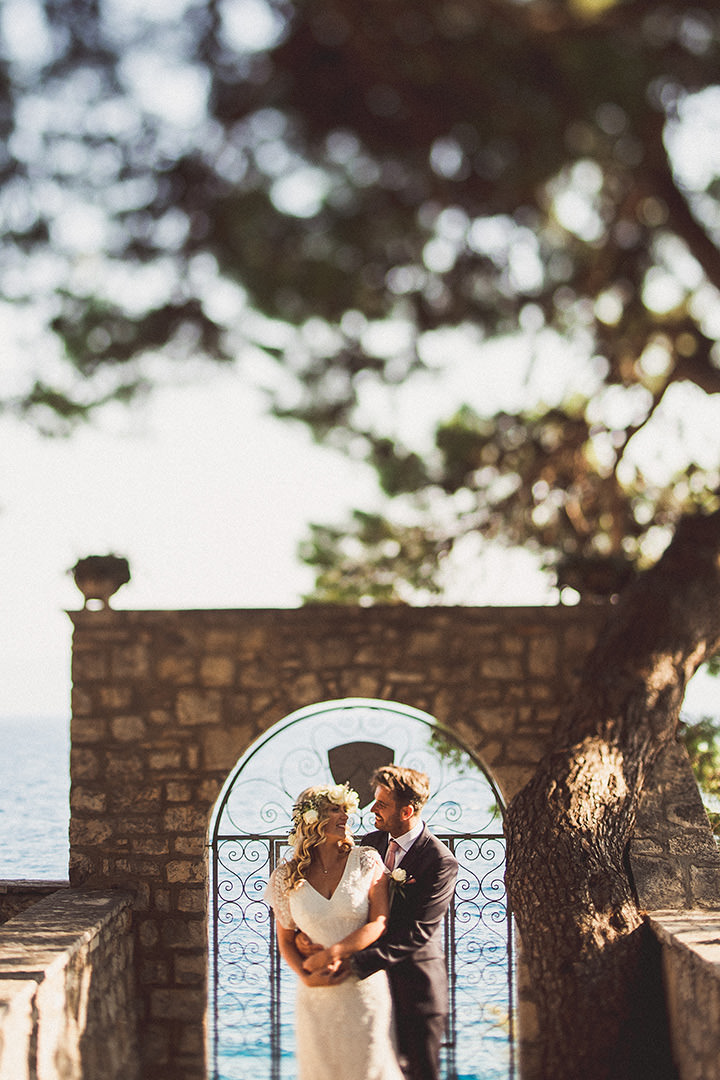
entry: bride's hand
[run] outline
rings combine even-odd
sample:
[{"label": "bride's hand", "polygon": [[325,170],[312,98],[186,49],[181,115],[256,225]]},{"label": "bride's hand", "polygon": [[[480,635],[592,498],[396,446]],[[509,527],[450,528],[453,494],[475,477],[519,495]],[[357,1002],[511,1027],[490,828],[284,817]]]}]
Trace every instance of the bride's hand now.
[{"label": "bride's hand", "polygon": [[341,961],[332,947],[315,953],[311,956],[306,958],[303,963],[303,967],[306,972],[329,974],[334,973],[339,968]]}]

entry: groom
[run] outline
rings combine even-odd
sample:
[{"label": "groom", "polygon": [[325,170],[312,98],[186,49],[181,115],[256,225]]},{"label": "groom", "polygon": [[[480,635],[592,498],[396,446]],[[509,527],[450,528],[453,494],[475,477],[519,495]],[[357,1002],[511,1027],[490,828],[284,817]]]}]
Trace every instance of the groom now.
[{"label": "groom", "polygon": [[448,1016],[448,983],[442,940],[443,922],[453,894],[459,865],[447,847],[434,837],[422,820],[421,812],[429,796],[429,780],[425,773],[390,765],[377,769],[370,780],[376,791],[371,809],[375,816],[376,830],[361,841],[377,849],[391,872],[398,871],[392,879],[393,897],[386,931],[379,941],[351,957],[349,965],[361,979],[381,969],[387,970],[393,996],[399,1051],[407,1080],[438,1080],[440,1051]]}]

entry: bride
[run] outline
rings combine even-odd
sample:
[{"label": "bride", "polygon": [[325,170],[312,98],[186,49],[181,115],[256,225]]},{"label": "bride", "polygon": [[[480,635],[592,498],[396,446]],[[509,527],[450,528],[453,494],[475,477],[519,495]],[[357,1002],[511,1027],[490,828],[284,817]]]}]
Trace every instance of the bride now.
[{"label": "bride", "polygon": [[[293,809],[293,831],[288,838],[294,854],[271,874],[266,894],[274,913],[280,954],[298,976],[296,1003],[296,1048],[300,1080],[403,1080],[396,1051],[389,984],[385,971],[379,971],[362,980],[340,970],[341,962],[378,939],[385,929],[389,906],[388,881],[381,858],[373,848],[356,846],[347,828],[349,814],[358,808],[358,796],[346,784],[329,787],[312,786],[299,795]],[[305,961],[295,946],[295,933],[298,929],[324,948]]]}]

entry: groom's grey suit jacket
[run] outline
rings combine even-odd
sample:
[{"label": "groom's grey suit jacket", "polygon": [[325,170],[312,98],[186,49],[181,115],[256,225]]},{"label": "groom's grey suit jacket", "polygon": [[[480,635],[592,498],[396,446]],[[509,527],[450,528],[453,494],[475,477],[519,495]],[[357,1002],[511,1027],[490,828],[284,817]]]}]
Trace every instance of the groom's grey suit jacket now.
[{"label": "groom's grey suit jacket", "polygon": [[[387,969],[396,1003],[403,1011],[415,1012],[418,1016],[448,1014],[448,991],[445,959],[442,944],[443,921],[452,897],[458,872],[458,863],[448,848],[433,835],[425,824],[422,831],[399,865],[408,875],[401,892],[396,889],[393,896],[386,931],[377,943],[355,954],[353,968],[363,978],[380,969]],[[388,833],[376,831],[365,837],[361,843],[375,847],[384,859],[389,840]]]}]

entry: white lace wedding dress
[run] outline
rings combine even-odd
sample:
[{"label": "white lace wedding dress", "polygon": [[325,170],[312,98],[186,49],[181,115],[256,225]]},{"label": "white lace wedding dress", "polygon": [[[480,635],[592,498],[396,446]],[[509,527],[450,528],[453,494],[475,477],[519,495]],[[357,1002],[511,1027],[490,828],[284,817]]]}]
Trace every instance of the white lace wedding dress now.
[{"label": "white lace wedding dress", "polygon": [[[380,971],[361,981],[354,974],[341,984],[331,987],[308,987],[298,980],[296,999],[296,1047],[299,1080],[403,1080],[396,1053],[389,985],[385,971]],[[368,889],[380,858],[372,847],[354,847],[350,852],[342,878],[330,899],[323,897],[305,880],[293,891],[287,890],[288,866],[284,863],[274,871],[268,884],[267,897],[279,922],[288,929],[300,928],[315,942],[326,947],[342,939],[368,921]]]}]

